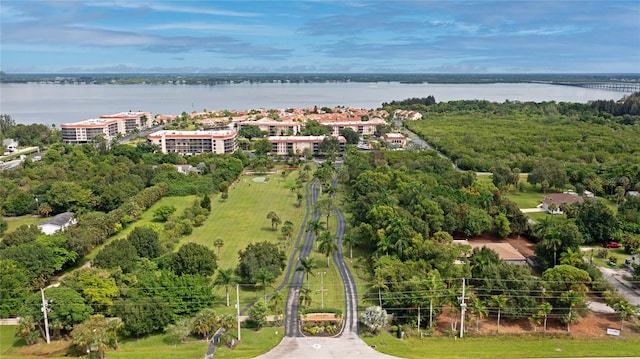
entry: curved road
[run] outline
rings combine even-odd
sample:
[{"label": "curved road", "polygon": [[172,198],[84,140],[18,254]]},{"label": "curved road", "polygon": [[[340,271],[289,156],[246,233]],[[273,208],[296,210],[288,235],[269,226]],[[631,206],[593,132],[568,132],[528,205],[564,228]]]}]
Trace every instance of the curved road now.
[{"label": "curved road", "polygon": [[[267,353],[257,357],[261,359],[297,358],[313,359],[340,358],[370,359],[395,357],[379,353],[370,347],[358,337],[357,318],[357,306],[358,300],[355,282],[344,262],[342,251],[342,240],[346,227],[346,222],[342,211],[336,210],[337,225],[336,234],[337,251],[332,258],[341,276],[345,292],[345,304],[344,323],[341,333],[334,337],[306,337],[301,333],[298,321],[299,289],[302,285],[303,273],[297,270],[294,274],[287,300],[285,328],[285,336],[279,345]],[[305,218],[305,224],[309,211],[313,211],[313,218],[317,219],[321,215],[313,209],[319,193],[318,182],[314,181],[311,187],[311,201],[307,198],[307,214]],[[310,254],[313,244],[313,234],[306,232],[305,240],[300,251],[300,256],[305,257]],[[295,250],[289,264],[295,257]],[[300,233],[304,230],[304,223]]]}]

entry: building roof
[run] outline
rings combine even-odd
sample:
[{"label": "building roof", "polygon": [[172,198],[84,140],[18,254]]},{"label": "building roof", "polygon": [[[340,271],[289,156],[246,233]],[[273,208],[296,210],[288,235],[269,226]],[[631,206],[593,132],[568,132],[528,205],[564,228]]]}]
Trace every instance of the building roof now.
[{"label": "building roof", "polygon": [[382,137],[386,139],[406,139],[406,138],[403,134],[397,133],[386,133],[388,134],[384,134]]},{"label": "building roof", "polygon": [[100,118],[96,119],[88,119],[81,121],[73,123],[64,123],[59,126],[62,128],[101,128],[111,124],[118,123],[117,119],[113,118]]},{"label": "building roof", "polygon": [[485,247],[492,250],[496,252],[501,260],[506,261],[526,261],[526,258],[515,249],[511,244],[504,242],[493,242],[485,243],[470,241],[469,244],[473,248],[480,248]]},{"label": "building roof", "polygon": [[191,138],[195,139],[214,138],[233,138],[236,134],[236,130],[219,130],[197,131],[187,131],[165,130],[161,130],[152,133],[147,136],[147,138],[151,139],[153,138],[158,139],[163,137],[171,139],[174,138]]},{"label": "building roof", "polygon": [[127,112],[120,112],[115,114],[107,115],[103,115],[99,117],[102,118],[134,118],[141,117],[147,115],[151,115],[151,113],[149,112],[144,112],[138,111],[140,112],[133,112],[129,111]]},{"label": "building roof", "polygon": [[563,193],[553,193],[545,195],[543,203],[547,205],[555,204],[559,206],[563,203],[572,204],[577,202],[580,203],[584,202],[584,199],[574,192],[567,192]]},{"label": "building roof", "polygon": [[[305,143],[316,142],[322,142],[326,138],[332,136],[272,136],[268,137],[268,142],[301,142]],[[346,138],[342,136],[337,136],[338,141],[342,143],[346,143]]]},{"label": "building roof", "polygon": [[65,212],[57,215],[51,218],[45,222],[41,224],[40,225],[40,226],[49,224],[51,225],[55,225],[61,227],[67,225],[71,220],[75,214],[72,212]]}]

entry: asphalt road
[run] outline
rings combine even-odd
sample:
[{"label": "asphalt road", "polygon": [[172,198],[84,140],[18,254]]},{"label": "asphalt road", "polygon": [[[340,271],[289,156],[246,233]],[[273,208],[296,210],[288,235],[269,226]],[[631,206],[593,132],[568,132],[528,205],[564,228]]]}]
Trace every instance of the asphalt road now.
[{"label": "asphalt road", "polygon": [[[303,273],[299,271],[295,272],[288,295],[287,301],[285,325],[285,336],[279,345],[267,353],[256,358],[265,359],[295,358],[316,359],[339,358],[369,359],[384,358],[395,358],[395,357],[379,353],[370,347],[358,337],[358,329],[357,306],[358,300],[355,282],[344,262],[341,243],[346,227],[346,222],[342,211],[335,210],[337,224],[336,235],[336,242],[338,246],[338,250],[332,258],[341,276],[345,292],[345,301],[344,324],[341,332],[336,337],[306,337],[301,333],[298,319],[299,289],[303,282]],[[311,198],[307,197],[307,215],[311,210],[315,220],[321,215],[313,209],[319,195],[318,182],[314,181],[311,187]],[[304,257],[309,254],[313,246],[313,233],[306,233],[305,241],[300,251],[300,256]]]}]

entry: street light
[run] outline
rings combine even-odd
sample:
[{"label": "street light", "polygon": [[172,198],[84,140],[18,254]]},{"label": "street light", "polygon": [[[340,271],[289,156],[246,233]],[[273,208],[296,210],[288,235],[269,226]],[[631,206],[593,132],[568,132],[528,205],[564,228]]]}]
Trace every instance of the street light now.
[{"label": "street light", "polygon": [[321,276],[321,290],[320,288],[321,296],[321,308],[324,308],[324,297],[323,280],[323,275],[327,273],[325,272],[321,272],[317,273]]}]

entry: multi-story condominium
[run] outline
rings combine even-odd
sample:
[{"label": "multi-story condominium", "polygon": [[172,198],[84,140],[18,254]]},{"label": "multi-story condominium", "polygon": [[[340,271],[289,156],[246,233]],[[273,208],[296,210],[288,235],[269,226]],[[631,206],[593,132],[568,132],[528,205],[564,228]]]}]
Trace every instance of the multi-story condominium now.
[{"label": "multi-story condominium", "polygon": [[193,155],[201,153],[214,153],[218,154],[231,153],[235,152],[237,149],[236,137],[237,133],[235,130],[187,131],[165,130],[161,130],[148,135],[148,142],[154,145],[158,145],[163,153],[178,153],[182,155]]},{"label": "multi-story condominium", "polygon": [[238,131],[243,126],[257,126],[261,131],[266,132],[268,136],[298,135],[301,131],[302,123],[297,121],[280,121],[269,118],[262,118],[262,119],[251,121],[241,121],[236,123]]},{"label": "multi-story condominium", "polygon": [[122,112],[110,115],[103,115],[99,118],[112,119],[116,119],[124,121],[125,132],[130,133],[136,129],[140,129],[139,130],[148,128],[152,126],[153,118],[151,112]]},{"label": "multi-story condominium", "polygon": [[[319,153],[319,146],[327,136],[272,136],[267,139],[273,145],[272,154],[280,155],[301,154],[306,148],[310,148],[313,154]],[[342,136],[338,136],[337,138],[340,145],[340,152],[344,152],[344,147],[346,143],[346,139]]]},{"label": "multi-story condominium", "polygon": [[97,119],[89,119],[73,123],[65,123],[60,126],[62,132],[63,142],[69,144],[76,144],[91,143],[95,137],[103,135],[108,144],[119,134],[124,135],[138,129],[145,129],[151,127],[152,121],[152,114],[149,112],[122,112],[111,115],[104,115]]},{"label": "multi-story condominium", "polygon": [[357,120],[342,119],[336,120],[319,120],[320,125],[332,128],[332,136],[338,136],[341,130],[345,128],[350,128],[362,136],[369,136],[374,135],[378,127],[387,124],[385,120],[378,118],[374,118],[367,121]]},{"label": "multi-story condominium", "polygon": [[100,118],[98,119],[89,119],[74,123],[66,123],[60,125],[63,142],[67,144],[78,144],[91,143],[93,139],[99,136],[103,136],[108,143],[119,134],[125,134],[125,122],[118,119],[104,118]]}]

